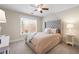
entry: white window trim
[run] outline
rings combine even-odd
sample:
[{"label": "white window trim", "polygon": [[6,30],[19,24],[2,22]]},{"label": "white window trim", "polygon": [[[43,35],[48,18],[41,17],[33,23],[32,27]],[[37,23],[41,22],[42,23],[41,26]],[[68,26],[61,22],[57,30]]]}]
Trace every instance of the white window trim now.
[{"label": "white window trim", "polygon": [[[28,19],[31,20],[30,18],[22,17],[20,19],[20,35],[24,35],[24,33],[22,33],[22,27],[21,29],[22,25],[22,22],[24,18],[28,20]],[[37,33],[37,20],[36,19],[32,19],[35,20],[36,20],[36,31]],[[26,32],[26,34],[27,34],[27,33]]]}]

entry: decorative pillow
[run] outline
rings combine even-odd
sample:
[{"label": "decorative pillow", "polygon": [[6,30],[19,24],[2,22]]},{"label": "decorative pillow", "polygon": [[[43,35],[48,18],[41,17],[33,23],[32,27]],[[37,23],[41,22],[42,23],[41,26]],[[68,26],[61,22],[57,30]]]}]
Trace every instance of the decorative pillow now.
[{"label": "decorative pillow", "polygon": [[50,34],[56,33],[56,29],[48,28],[46,28],[44,32],[46,32]]},{"label": "decorative pillow", "polygon": [[46,27],[45,32],[50,33],[51,33],[51,28],[47,28]]},{"label": "decorative pillow", "polygon": [[52,28],[52,33],[57,33],[57,29],[55,27],[53,30]]}]

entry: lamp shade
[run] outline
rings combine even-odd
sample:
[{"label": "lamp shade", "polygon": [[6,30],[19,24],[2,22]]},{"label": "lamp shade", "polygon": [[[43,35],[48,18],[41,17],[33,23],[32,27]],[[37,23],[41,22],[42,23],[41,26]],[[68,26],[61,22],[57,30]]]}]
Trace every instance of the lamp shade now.
[{"label": "lamp shade", "polygon": [[67,28],[73,28],[74,27],[73,24],[67,24]]},{"label": "lamp shade", "polygon": [[1,8],[0,10],[0,23],[6,23],[5,11],[4,12]]}]

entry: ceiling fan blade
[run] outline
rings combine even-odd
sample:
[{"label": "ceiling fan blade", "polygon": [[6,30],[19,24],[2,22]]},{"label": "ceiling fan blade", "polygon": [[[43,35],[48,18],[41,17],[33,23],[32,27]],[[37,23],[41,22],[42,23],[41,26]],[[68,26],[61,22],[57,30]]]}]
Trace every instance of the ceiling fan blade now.
[{"label": "ceiling fan blade", "polygon": [[42,10],[49,10],[49,8],[42,8]]},{"label": "ceiling fan blade", "polygon": [[37,11],[37,9],[33,10],[36,11]]}]

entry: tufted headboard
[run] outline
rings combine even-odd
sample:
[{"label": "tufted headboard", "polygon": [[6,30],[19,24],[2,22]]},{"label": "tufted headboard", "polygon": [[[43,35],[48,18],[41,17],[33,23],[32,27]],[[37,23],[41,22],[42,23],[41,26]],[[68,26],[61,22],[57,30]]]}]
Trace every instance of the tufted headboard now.
[{"label": "tufted headboard", "polygon": [[45,22],[45,28],[56,28],[58,33],[61,33],[61,20],[51,20],[53,21],[49,21]]}]

